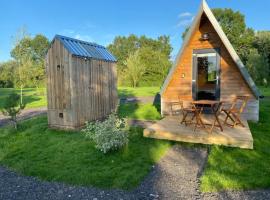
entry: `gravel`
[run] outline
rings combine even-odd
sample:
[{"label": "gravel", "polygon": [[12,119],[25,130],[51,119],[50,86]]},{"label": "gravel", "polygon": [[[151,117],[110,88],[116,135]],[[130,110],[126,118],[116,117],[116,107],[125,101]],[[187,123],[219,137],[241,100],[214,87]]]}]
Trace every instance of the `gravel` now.
[{"label": "gravel", "polygon": [[18,199],[85,199],[163,199],[195,199],[200,196],[198,188],[198,172],[203,165],[207,155],[206,149],[196,148],[185,148],[175,145],[152,169],[148,176],[145,179],[137,188],[131,191],[117,190],[104,190],[92,187],[87,187],[71,186],[63,184],[43,181],[33,177],[27,177],[19,175],[6,168],[0,167],[0,199],[5,199],[9,200]]},{"label": "gravel", "polygon": [[[42,107],[40,108],[35,108],[27,109],[23,110],[21,114],[18,117],[18,121],[27,119],[40,115],[45,114],[47,113],[47,109],[46,107]],[[7,116],[5,116],[0,113],[0,127],[11,123]]]}]

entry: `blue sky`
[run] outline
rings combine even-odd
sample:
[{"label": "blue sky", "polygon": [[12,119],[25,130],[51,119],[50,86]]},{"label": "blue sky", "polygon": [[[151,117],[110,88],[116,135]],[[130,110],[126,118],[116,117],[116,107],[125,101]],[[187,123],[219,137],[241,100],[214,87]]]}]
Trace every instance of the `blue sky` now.
[{"label": "blue sky", "polygon": [[[200,0],[138,0],[134,1],[120,0],[101,0],[97,1],[83,0],[72,1],[70,0],[61,1],[53,0],[1,0],[0,5],[1,10],[0,15],[0,62],[10,59],[10,51],[12,47],[12,38],[20,27],[26,26],[29,33],[34,37],[35,34],[42,33],[51,40],[55,34],[60,34],[84,40],[95,42],[105,46],[112,42],[114,37],[118,35],[128,35],[132,33],[139,35],[144,35],[155,38],[161,35],[169,35],[171,38],[171,43],[174,49],[172,55],[174,56],[181,45],[182,40],[181,35],[186,26],[190,24],[199,7]],[[207,0],[208,3],[211,8],[231,8],[234,10],[238,10],[246,16],[246,22],[248,26],[258,30],[270,30],[270,14],[269,10],[270,4],[270,0],[259,0],[255,1],[239,0]]]}]

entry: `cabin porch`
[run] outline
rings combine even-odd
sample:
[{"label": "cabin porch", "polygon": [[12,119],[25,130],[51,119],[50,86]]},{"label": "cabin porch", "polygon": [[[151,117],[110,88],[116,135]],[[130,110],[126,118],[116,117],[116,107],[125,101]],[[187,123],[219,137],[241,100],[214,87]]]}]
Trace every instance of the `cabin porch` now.
[{"label": "cabin porch", "polygon": [[[182,117],[178,116],[168,116],[154,124],[144,129],[144,137],[154,138],[158,139],[162,139],[178,141],[192,143],[211,144],[228,146],[232,147],[236,147],[248,149],[253,149],[253,138],[247,122],[244,118],[242,121],[245,127],[237,126],[233,128],[223,124],[223,132],[221,132],[218,128],[214,128],[213,132],[210,135],[206,130],[202,128],[198,128],[194,131],[194,124],[185,125],[180,123]],[[207,123],[212,123],[212,118],[208,115],[204,113],[203,120]],[[225,116],[221,115],[220,118],[222,125],[224,121]]]}]

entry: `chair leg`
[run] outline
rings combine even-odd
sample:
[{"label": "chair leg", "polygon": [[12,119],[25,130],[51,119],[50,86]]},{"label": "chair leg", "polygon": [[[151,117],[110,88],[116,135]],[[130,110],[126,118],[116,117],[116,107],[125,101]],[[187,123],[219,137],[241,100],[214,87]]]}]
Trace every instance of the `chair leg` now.
[{"label": "chair leg", "polygon": [[184,114],[183,112],[183,117],[181,122],[182,123],[180,124],[185,123],[186,126],[186,118],[188,113],[186,111]]},{"label": "chair leg", "polygon": [[246,127],[245,126],[242,122],[239,115],[235,114],[233,114],[233,115],[236,120],[235,121],[235,125],[239,125],[238,124],[242,126],[242,127]]},{"label": "chair leg", "polygon": [[213,124],[212,125],[210,131],[210,135],[212,133],[213,129],[215,126],[217,120],[215,119]]}]

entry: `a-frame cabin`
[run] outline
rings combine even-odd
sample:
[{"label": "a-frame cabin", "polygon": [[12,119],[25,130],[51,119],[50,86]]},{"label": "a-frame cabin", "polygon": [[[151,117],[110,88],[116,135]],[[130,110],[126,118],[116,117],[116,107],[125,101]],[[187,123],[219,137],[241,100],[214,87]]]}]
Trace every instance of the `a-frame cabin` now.
[{"label": "a-frame cabin", "polygon": [[161,97],[161,111],[163,115],[167,115],[171,113],[171,102],[177,101],[179,97],[184,100],[190,100],[211,99],[225,101],[230,101],[234,96],[245,95],[251,96],[249,102],[243,114],[244,117],[248,120],[258,121],[259,117],[259,103],[260,93],[239,57],[222,29],[206,2],[203,0],[199,9],[198,13],[193,22],[186,35],[181,48],[177,56],[174,64],[170,70],[168,75],[164,83],[160,93]]}]

